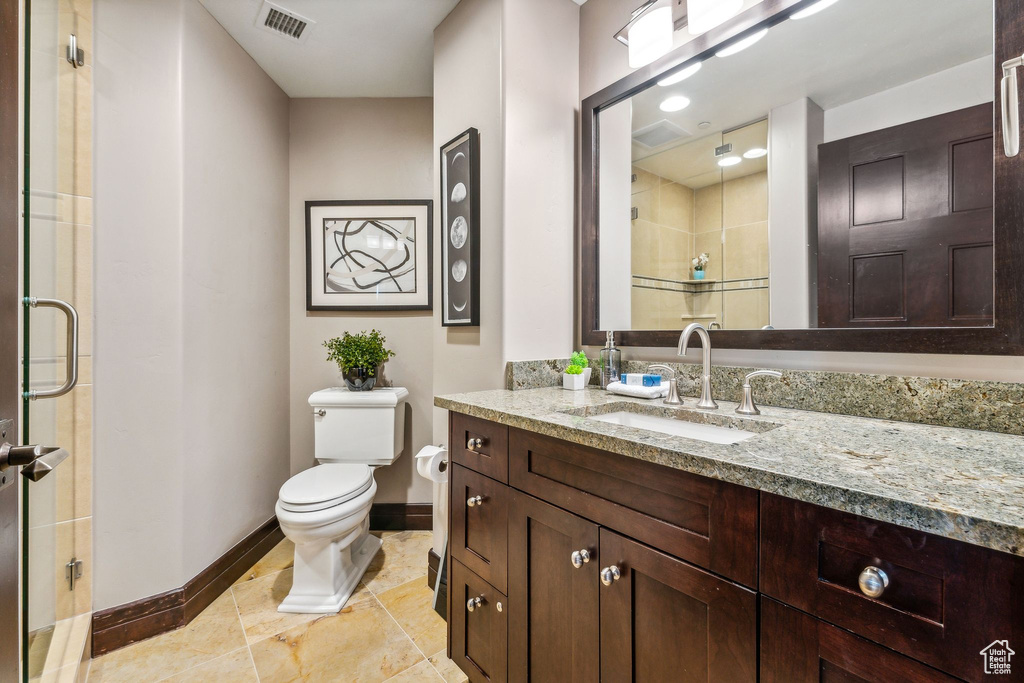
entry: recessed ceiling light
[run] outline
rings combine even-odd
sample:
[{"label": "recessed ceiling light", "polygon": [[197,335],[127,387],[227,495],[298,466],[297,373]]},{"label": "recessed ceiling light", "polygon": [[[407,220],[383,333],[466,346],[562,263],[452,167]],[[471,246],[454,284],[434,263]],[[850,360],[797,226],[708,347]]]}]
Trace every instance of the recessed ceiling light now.
[{"label": "recessed ceiling light", "polygon": [[717,57],[727,57],[738,53],[746,49],[759,41],[768,33],[768,29],[764,29],[716,52]]},{"label": "recessed ceiling light", "polygon": [[658,81],[659,86],[669,86],[680,82],[690,77],[698,72],[702,65],[701,61],[694,64],[678,72]]},{"label": "recessed ceiling light", "polygon": [[674,112],[679,111],[689,106],[690,102],[689,98],[679,95],[669,97],[662,101],[658,108],[665,112]]},{"label": "recessed ceiling light", "polygon": [[839,0],[820,0],[820,1],[810,6],[791,15],[791,19],[799,20],[813,15],[829,7],[837,2]]},{"label": "recessed ceiling light", "polygon": [[749,159],[753,159],[762,157],[768,154],[768,150],[763,148],[752,148],[743,153],[743,157]]},{"label": "recessed ceiling light", "polygon": [[722,167],[728,167],[733,166],[739,164],[743,160],[738,156],[729,156],[723,158],[718,161],[718,165]]}]

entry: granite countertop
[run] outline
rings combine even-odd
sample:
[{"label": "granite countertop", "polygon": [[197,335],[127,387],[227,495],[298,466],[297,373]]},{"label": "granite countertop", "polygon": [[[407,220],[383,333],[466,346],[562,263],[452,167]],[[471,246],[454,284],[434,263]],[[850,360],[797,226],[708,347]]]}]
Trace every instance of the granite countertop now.
[{"label": "granite countertop", "polygon": [[[761,416],[745,417],[734,414],[735,403],[720,401],[718,411],[696,411],[693,398],[684,399],[684,407],[672,409],[656,402],[613,395],[599,389],[571,391],[550,387],[524,390],[494,390],[434,397],[435,406],[650,462],[1014,554],[1024,557],[1024,437],[1012,435],[761,406]],[[736,444],[721,445],[588,419],[585,415],[620,410],[656,414],[680,414],[686,420],[743,428],[758,434]]]}]

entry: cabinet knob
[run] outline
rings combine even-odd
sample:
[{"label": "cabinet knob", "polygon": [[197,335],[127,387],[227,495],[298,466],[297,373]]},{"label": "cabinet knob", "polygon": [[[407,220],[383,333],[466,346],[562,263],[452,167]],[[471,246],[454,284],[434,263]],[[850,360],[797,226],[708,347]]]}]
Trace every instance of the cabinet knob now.
[{"label": "cabinet knob", "polygon": [[483,444],[483,440],[478,437],[468,439],[466,448],[471,451],[476,452]]},{"label": "cabinet knob", "polygon": [[585,563],[589,563],[591,556],[589,550],[585,549],[580,549],[582,550],[572,551],[571,557],[572,565],[579,570]]},{"label": "cabinet knob", "polygon": [[483,497],[479,495],[468,498],[466,502],[467,507],[473,507],[477,506],[482,505],[483,501]]},{"label": "cabinet knob", "polygon": [[612,583],[620,579],[621,575],[620,569],[616,566],[612,565],[601,570],[600,574],[600,578],[603,585],[608,586],[612,585]]},{"label": "cabinet knob", "polygon": [[466,606],[467,611],[472,612],[482,605],[484,601],[482,596],[478,596],[470,599],[467,601]]},{"label": "cabinet knob", "polygon": [[863,594],[872,598],[880,598],[889,584],[888,575],[880,568],[873,566],[868,566],[861,571],[858,580],[859,587]]}]

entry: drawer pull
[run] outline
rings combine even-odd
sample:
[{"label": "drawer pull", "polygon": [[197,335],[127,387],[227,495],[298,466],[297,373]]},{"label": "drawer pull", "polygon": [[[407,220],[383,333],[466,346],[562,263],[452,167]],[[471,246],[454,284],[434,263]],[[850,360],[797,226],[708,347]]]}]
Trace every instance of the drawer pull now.
[{"label": "drawer pull", "polygon": [[483,497],[479,495],[468,498],[466,502],[467,507],[473,507],[482,505],[484,501]]},{"label": "drawer pull", "polygon": [[612,585],[612,583],[620,579],[621,575],[620,569],[616,566],[612,565],[601,570],[600,574],[600,578],[603,585],[608,586]]},{"label": "drawer pull", "polygon": [[483,445],[483,441],[480,437],[468,439],[466,448],[470,451],[476,452]]},{"label": "drawer pull", "polygon": [[582,549],[577,551],[572,552],[571,557],[572,565],[579,570],[585,563],[589,563],[591,557],[588,549]]},{"label": "drawer pull", "polygon": [[482,596],[478,596],[470,599],[467,601],[466,606],[467,611],[472,612],[476,610],[479,607],[483,605],[484,601]]},{"label": "drawer pull", "polygon": [[865,595],[872,598],[877,598],[881,597],[889,583],[888,575],[881,569],[873,566],[867,566],[859,575],[858,582],[861,592]]}]

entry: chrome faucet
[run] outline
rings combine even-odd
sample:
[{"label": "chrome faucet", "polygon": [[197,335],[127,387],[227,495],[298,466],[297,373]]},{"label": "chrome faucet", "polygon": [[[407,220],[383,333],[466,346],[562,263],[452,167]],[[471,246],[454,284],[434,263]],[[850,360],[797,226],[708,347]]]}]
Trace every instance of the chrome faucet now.
[{"label": "chrome faucet", "polygon": [[668,395],[663,399],[663,403],[667,405],[681,405],[682,402],[678,394],[676,373],[674,369],[667,365],[661,364],[653,364],[648,367],[648,373],[655,370],[662,371],[667,371],[672,374],[668,380]]},{"label": "chrome faucet", "polygon": [[694,333],[699,336],[702,346],[702,359],[703,365],[701,381],[701,392],[697,407],[701,409],[717,409],[718,405],[712,397],[711,374],[711,347],[710,336],[705,328],[698,323],[690,323],[681,334],[677,351],[678,356],[686,355],[689,340]]}]

